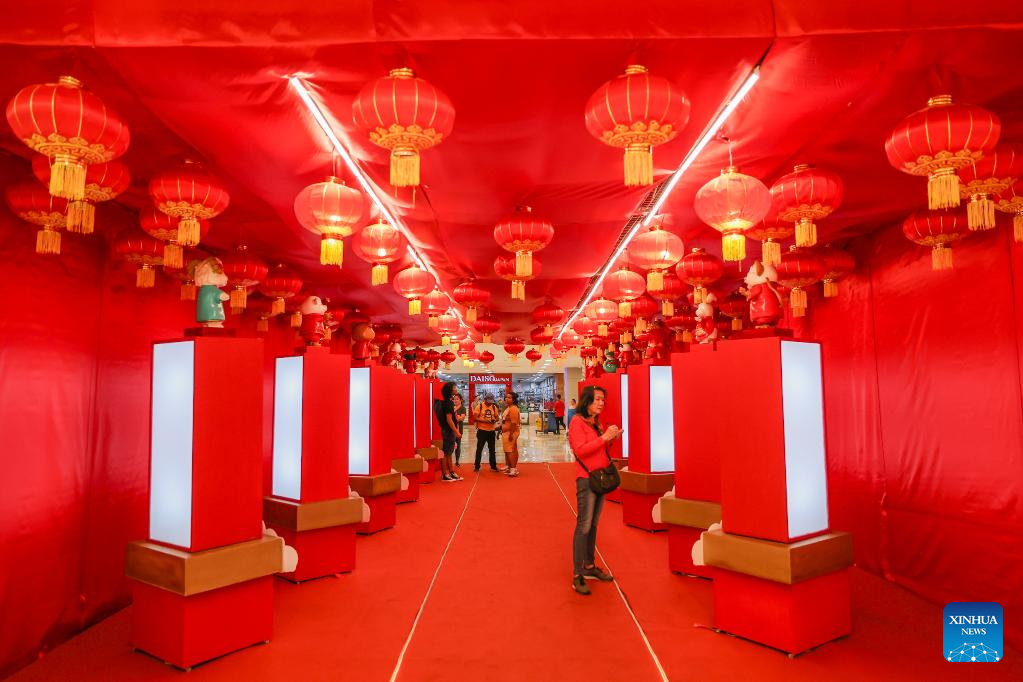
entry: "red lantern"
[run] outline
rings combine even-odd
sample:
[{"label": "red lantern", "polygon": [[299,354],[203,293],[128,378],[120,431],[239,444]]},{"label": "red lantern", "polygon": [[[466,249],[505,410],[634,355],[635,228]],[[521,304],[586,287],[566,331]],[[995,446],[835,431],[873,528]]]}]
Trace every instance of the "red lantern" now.
[{"label": "red lantern", "polygon": [[885,149],[889,162],[897,169],[908,174],[928,177],[928,207],[933,210],[960,206],[960,181],[956,171],[972,164],[986,154],[993,151],[999,140],[1002,125],[997,116],[978,106],[953,103],[951,95],[939,95],[929,99],[926,108],[909,115],[890,134],[885,144]]},{"label": "red lantern", "polygon": [[543,358],[543,353],[535,349],[529,349],[525,354],[526,359],[530,361],[531,366],[535,366],[537,362]]},{"label": "red lantern", "polygon": [[744,231],[764,218],[771,206],[770,192],[760,180],[739,172],[735,166],[729,166],[722,170],[720,175],[706,183],[696,194],[693,206],[699,218],[704,222],[722,233],[722,248],[725,261],[742,261],[745,257],[745,240]]},{"label": "red lantern", "polygon": [[624,177],[626,187],[653,185],[653,147],[671,141],[688,123],[691,106],[684,92],[663,77],[651,76],[645,66],[629,65],[623,74],[603,84],[589,99],[586,106],[585,120],[587,131],[606,145],[624,149]]},{"label": "red lantern", "polygon": [[807,304],[807,298],[805,289],[820,280],[824,272],[822,260],[812,251],[792,246],[788,252],[782,255],[781,261],[777,267],[778,278],[780,282],[790,289],[790,305],[794,317],[804,317]]},{"label": "red lantern", "polygon": [[[248,247],[243,244],[238,244],[233,251],[226,254],[221,258],[225,273],[228,278],[228,285],[231,289],[230,296],[230,306],[234,314],[239,314],[246,308],[248,292],[262,283],[268,275],[269,267],[264,261],[248,251]],[[282,310],[274,314],[279,314]]]},{"label": "red lantern", "polygon": [[443,352],[440,356],[441,361],[445,364],[445,369],[450,369],[451,365],[458,357],[452,351],[448,350]]},{"label": "red lantern", "polygon": [[996,208],[1000,211],[1013,215],[1014,235],[1015,242],[1019,243],[1023,242],[1023,182],[1017,182],[1005,190],[998,198]]},{"label": "red lantern", "polygon": [[466,307],[466,314],[465,318],[467,322],[475,322],[477,318],[479,309],[489,304],[491,295],[489,291],[481,286],[474,280],[468,280],[457,285],[451,294],[455,302]]},{"label": "red lantern", "polygon": [[525,350],[525,344],[517,337],[510,337],[505,343],[503,347],[506,353],[508,353],[510,361],[514,362],[518,360],[518,355]]},{"label": "red lantern", "polygon": [[530,332],[530,339],[533,344],[543,347],[545,347],[551,343],[553,339],[553,334],[547,333],[543,327],[535,327]]},{"label": "red lantern", "polygon": [[286,300],[295,296],[302,289],[303,281],[295,275],[284,264],[277,264],[258,286],[259,291],[265,296],[274,300],[271,310],[273,315],[283,314],[286,309]]},{"label": "red lantern", "polygon": [[622,266],[621,268],[609,274],[605,279],[603,288],[604,296],[618,303],[618,315],[623,318],[632,316],[630,302],[639,297],[644,293],[646,286],[646,281],[643,276]]},{"label": "red lantern", "polygon": [[435,327],[435,331],[441,335],[441,345],[447,345],[451,343],[451,335],[459,330],[460,324],[456,316],[452,314],[444,314],[438,315]]},{"label": "red lantern", "polygon": [[326,181],[312,184],[300,191],[294,202],[294,213],[300,224],[308,230],[321,236],[320,263],[324,265],[343,265],[343,238],[351,236],[364,213],[365,200],[363,194],[356,189],[348,187],[334,177],[328,177]]},{"label": "red lantern", "polygon": [[494,238],[501,247],[515,254],[515,274],[521,278],[528,278],[533,275],[533,253],[541,250],[549,244],[554,234],[553,225],[548,221],[533,214],[530,207],[524,206],[516,209],[515,213],[497,224],[494,229]]},{"label": "red lantern", "polygon": [[635,331],[637,335],[645,332],[650,322],[659,311],[659,307],[655,301],[649,296],[640,296],[632,302],[631,307],[632,318],[634,322]]},{"label": "red lantern", "polygon": [[647,291],[653,298],[661,301],[661,313],[666,317],[670,317],[674,315],[675,310],[674,301],[682,297],[685,292],[685,284],[674,274],[669,272],[664,274],[661,278],[660,287],[656,289],[651,289]]},{"label": "red lantern", "polygon": [[[66,226],[68,231],[90,235],[94,230],[95,216],[95,203],[111,200],[125,191],[130,186],[130,175],[126,165],[118,161],[111,161],[106,163],[94,164],[87,166],[85,178],[85,185],[82,199],[70,201],[68,205]],[[37,155],[32,158],[33,173],[44,184],[49,185],[52,172],[51,167],[46,157]]]},{"label": "red lantern", "polygon": [[420,182],[420,153],[440,143],[452,131],[455,112],[447,96],[428,82],[415,76],[410,68],[397,68],[390,71],[388,76],[373,80],[361,90],[353,105],[354,123],[367,132],[372,143],[390,151],[390,184],[395,187],[419,186]]},{"label": "red lantern", "polygon": [[[163,251],[163,259],[164,265],[173,268],[181,267],[183,263],[183,248],[177,243],[178,231],[178,224],[177,220],[160,211],[155,206],[149,206],[142,209],[139,216],[141,229],[154,238],[164,242]],[[209,228],[209,221],[200,221],[200,235],[205,236]]]},{"label": "red lantern", "polygon": [[158,209],[170,216],[179,219],[177,242],[182,246],[196,246],[200,240],[200,221],[211,219],[224,211],[229,203],[229,196],[223,185],[199,164],[187,161],[183,166],[159,174],[150,181],[149,192]]},{"label": "red lantern", "polygon": [[910,241],[932,248],[932,270],[953,269],[951,244],[963,238],[969,234],[966,217],[962,211],[916,211],[905,219],[903,226],[903,233]]},{"label": "red lantern", "polygon": [[448,296],[437,288],[435,288],[422,298],[422,310],[428,317],[428,326],[432,328],[437,327],[437,320],[438,316],[448,311],[451,306],[451,302]]},{"label": "red lantern", "polygon": [[494,361],[495,357],[493,353],[489,351],[483,351],[479,356],[480,361],[485,365],[489,365],[490,363]]},{"label": "red lantern", "polygon": [[472,353],[475,349],[475,342],[469,338],[465,338],[458,342],[458,348],[457,352],[464,358],[466,354]]},{"label": "red lantern", "polygon": [[570,350],[583,344],[583,338],[575,329],[570,328],[562,330],[560,341],[566,348]]},{"label": "red lantern", "polygon": [[50,254],[59,255],[61,251],[61,235],[59,231],[66,226],[66,217],[67,203],[65,199],[53,196],[35,182],[23,182],[6,187],[5,196],[9,207],[19,218],[41,228],[37,234],[35,252],[41,254]]},{"label": "red lantern", "polygon": [[683,240],[673,233],[663,229],[658,220],[650,229],[635,236],[629,245],[628,250],[630,258],[634,264],[647,271],[646,286],[647,290],[660,289],[666,272],[671,270],[678,262],[685,253]]},{"label": "red lantern", "polygon": [[163,267],[164,273],[180,282],[180,300],[195,301],[197,288],[194,282],[195,267],[209,255],[194,249],[188,249],[183,258],[183,264],[179,267],[171,267],[164,260]]},{"label": "red lantern", "polygon": [[674,330],[676,339],[685,343],[691,343],[693,340],[693,333],[697,325],[697,321],[692,309],[686,302],[677,307],[675,315],[665,320],[665,325],[669,328]]},{"label": "red lantern", "polygon": [[422,313],[421,298],[431,291],[436,285],[435,279],[430,273],[416,265],[412,265],[398,273],[394,278],[393,285],[395,291],[409,301],[408,310],[409,315],[418,315]]},{"label": "red lantern", "polygon": [[676,270],[678,277],[684,282],[694,287],[694,302],[698,304],[703,301],[707,291],[706,287],[720,278],[724,271],[724,264],[719,258],[706,252],[701,248],[693,248],[690,253],[682,258]]},{"label": "red lantern", "polygon": [[365,226],[353,239],[353,246],[356,254],[363,260],[373,265],[371,273],[371,284],[375,286],[388,283],[388,264],[401,258],[407,247],[407,242],[399,230],[388,223],[381,221]]},{"label": "red lantern", "polygon": [[128,230],[121,234],[113,246],[114,253],[136,266],[136,288],[153,288],[155,284],[155,268],[162,263],[163,243],[137,230]]},{"label": "red lantern", "polygon": [[782,251],[780,242],[791,237],[795,232],[795,225],[779,220],[775,211],[771,211],[765,219],[747,229],[744,234],[748,238],[754,239],[761,242],[761,261],[766,264],[776,266],[780,260]]},{"label": "red lantern", "polygon": [[261,296],[257,296],[248,300],[245,310],[250,314],[256,316],[256,331],[259,333],[266,333],[269,329],[269,319],[276,314],[272,312],[273,300]]},{"label": "red lantern", "polygon": [[489,311],[478,317],[473,324],[473,328],[482,335],[482,339],[484,343],[490,343],[493,334],[500,330],[501,324],[497,317],[490,313]]},{"label": "red lantern", "polygon": [[735,331],[743,330],[743,319],[746,314],[748,307],[748,302],[745,296],[738,291],[734,291],[720,301],[718,307],[721,312],[731,319],[731,329]]},{"label": "red lantern", "polygon": [[609,326],[618,316],[618,306],[613,302],[602,297],[592,301],[586,308],[585,314],[595,322],[597,323],[598,335],[602,337],[607,337]]},{"label": "red lantern", "polygon": [[545,303],[539,306],[532,311],[532,319],[535,324],[543,325],[545,334],[549,336],[553,334],[553,326],[561,321],[564,317],[565,311],[548,298]]},{"label": "red lantern", "polygon": [[824,297],[835,297],[838,292],[838,281],[845,278],[855,270],[856,263],[852,255],[845,251],[831,246],[826,246],[817,250],[817,254],[823,262],[823,273],[822,277]]},{"label": "red lantern", "polygon": [[814,246],[817,242],[817,229],[814,221],[825,218],[838,208],[843,198],[843,182],[837,174],[819,169],[807,164],[795,165],[792,172],[779,178],[770,189],[773,200],[773,209],[777,220],[795,223],[796,246]]},{"label": "red lantern", "polygon": [[502,278],[511,281],[511,298],[514,299],[525,301],[525,282],[539,275],[541,271],[541,261],[535,256],[532,257],[532,275],[526,276],[521,276],[516,274],[514,256],[499,256],[495,259],[494,266],[494,270],[497,275]]},{"label": "red lantern", "polygon": [[48,158],[52,164],[52,171],[49,176],[49,194],[77,202],[85,198],[87,166],[108,162],[122,155],[128,147],[130,139],[129,130],[119,115],[108,107],[94,94],[82,88],[81,82],[71,76],[61,76],[57,83],[32,85],[20,90],[7,105],[7,119],[16,136],[27,146]]},{"label": "red lantern", "polygon": [[583,339],[583,343],[587,346],[592,346],[592,338],[598,334],[598,326],[596,322],[586,315],[584,310],[584,314],[577,317],[573,323],[572,330],[579,335]]},{"label": "red lantern", "polygon": [[971,164],[959,169],[958,175],[961,182],[960,191],[961,198],[968,199],[967,212],[968,225],[971,230],[986,230],[996,227],[995,212],[997,198],[1023,177],[1023,144],[1006,144],[999,147],[989,154]]}]

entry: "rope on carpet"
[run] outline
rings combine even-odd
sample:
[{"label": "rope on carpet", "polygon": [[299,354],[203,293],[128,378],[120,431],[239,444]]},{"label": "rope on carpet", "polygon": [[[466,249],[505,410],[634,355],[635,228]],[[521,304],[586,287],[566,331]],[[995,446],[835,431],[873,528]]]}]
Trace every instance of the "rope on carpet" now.
[{"label": "rope on carpet", "polygon": [[[613,583],[641,637],[659,672],[662,682],[670,682],[658,656],[654,650],[627,597],[616,577]],[[556,488],[557,488],[573,516],[577,518],[577,513],[554,474],[548,462],[544,464],[546,468]],[[597,547],[595,552],[606,568],[613,576],[615,572]]]}]

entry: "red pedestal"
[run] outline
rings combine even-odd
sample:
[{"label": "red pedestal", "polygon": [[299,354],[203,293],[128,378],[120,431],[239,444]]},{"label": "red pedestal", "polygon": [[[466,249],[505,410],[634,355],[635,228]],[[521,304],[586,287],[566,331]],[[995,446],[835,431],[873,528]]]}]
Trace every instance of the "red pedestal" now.
[{"label": "red pedestal", "polygon": [[705,350],[695,353],[676,353],[671,356],[674,381],[675,497],[719,503],[721,499],[720,473],[722,448],[728,436],[727,431],[736,427],[735,419],[742,419],[735,411],[724,407],[727,401],[734,401],[734,384],[722,382],[719,377],[720,370],[717,353],[710,352],[713,348],[710,344],[697,346]]},{"label": "red pedestal", "polygon": [[792,585],[787,585],[718,568],[714,575],[715,628],[791,653],[798,653],[851,633],[850,599],[847,569]]},{"label": "red pedestal", "polygon": [[295,583],[340,573],[347,573],[353,571],[356,565],[356,524],[342,525],[318,529],[298,531],[283,529],[276,530],[286,544],[295,548],[299,556],[299,562],[295,572],[278,574],[284,578]]},{"label": "red pedestal", "polygon": [[654,523],[652,517],[652,511],[663,493],[642,494],[628,490],[621,490],[621,495],[623,515],[623,521],[628,525],[648,531],[653,532],[665,530],[667,526],[662,523]]},{"label": "red pedestal", "polygon": [[667,524],[668,536],[668,557],[669,571],[712,579],[714,568],[707,566],[697,566],[692,563],[692,547],[698,541],[703,530],[686,526]]},{"label": "red pedestal", "polygon": [[437,479],[440,468],[440,464],[439,459],[433,459],[431,460],[427,460],[428,466],[428,471],[423,472],[420,477],[420,484],[422,485],[434,483]]},{"label": "red pedestal", "polygon": [[366,523],[357,524],[357,532],[361,535],[371,534],[394,527],[396,520],[396,513],[397,493],[387,493],[387,494],[363,498],[371,510],[370,522]]},{"label": "red pedestal", "polygon": [[605,501],[620,504],[622,503],[622,493],[620,488],[616,488],[615,490],[605,496]]},{"label": "red pedestal", "polygon": [[396,494],[396,503],[399,504],[409,503],[418,501],[420,497],[420,474],[416,473],[404,473],[403,475],[408,482],[408,487],[404,490],[399,490]]},{"label": "red pedestal", "polygon": [[133,600],[132,613],[132,646],[180,668],[184,669],[255,644],[269,642],[272,632],[273,577],[267,576],[187,597],[140,582],[132,581]]}]

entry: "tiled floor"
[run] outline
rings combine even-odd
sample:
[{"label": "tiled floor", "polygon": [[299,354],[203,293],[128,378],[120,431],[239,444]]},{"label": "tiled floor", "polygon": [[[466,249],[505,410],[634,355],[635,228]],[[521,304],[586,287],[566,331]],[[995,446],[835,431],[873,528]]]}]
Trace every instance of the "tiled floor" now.
[{"label": "tiled floor", "polygon": [[[523,424],[521,429],[519,443],[520,462],[566,462],[574,461],[568,448],[564,430],[558,435],[537,433],[533,424],[527,425]],[[462,440],[462,451],[461,462],[471,464],[475,456],[476,442],[475,427],[466,427]],[[496,440],[497,460],[504,463],[504,455],[499,435]],[[484,463],[488,454],[485,448],[483,455]]]}]

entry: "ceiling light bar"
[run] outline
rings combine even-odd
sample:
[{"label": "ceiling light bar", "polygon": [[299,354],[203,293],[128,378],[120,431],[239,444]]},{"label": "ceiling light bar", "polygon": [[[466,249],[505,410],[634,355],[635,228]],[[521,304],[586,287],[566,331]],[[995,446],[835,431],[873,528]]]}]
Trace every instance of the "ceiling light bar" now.
[{"label": "ceiling light bar", "polygon": [[714,137],[738,106],[759,80],[760,68],[759,64],[754,67],[735,93],[725,103],[704,133],[687,153],[680,165],[667,180],[663,190],[642,221],[633,226],[605,264],[596,281],[589,289],[586,295],[574,312],[562,327],[557,337],[559,339],[580,315],[593,298],[610,272],[640,229],[649,225],[655,217],[683,176],[698,156]]}]

